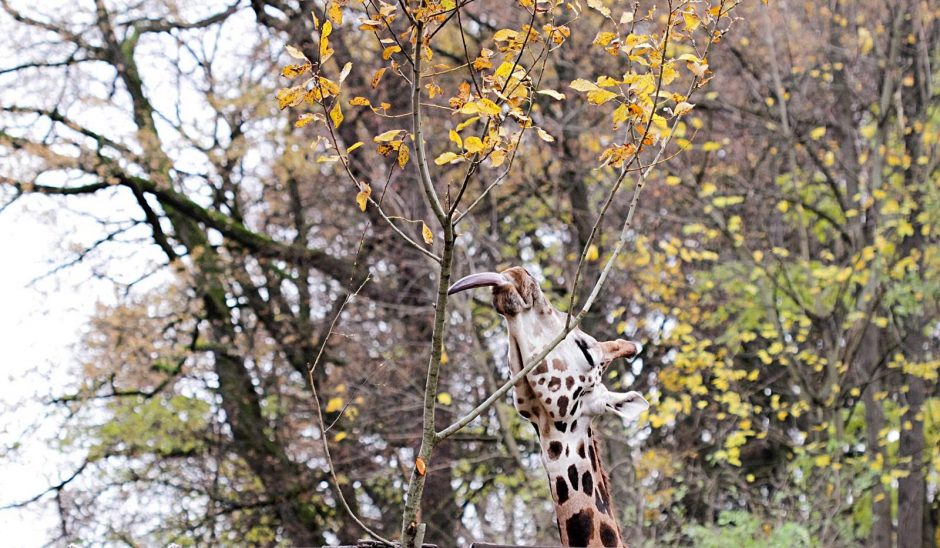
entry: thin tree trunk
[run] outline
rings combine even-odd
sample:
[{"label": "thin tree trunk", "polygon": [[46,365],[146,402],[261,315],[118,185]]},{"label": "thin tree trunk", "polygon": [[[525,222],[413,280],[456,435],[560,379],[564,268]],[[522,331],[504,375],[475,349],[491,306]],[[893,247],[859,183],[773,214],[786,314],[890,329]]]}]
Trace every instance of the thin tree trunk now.
[{"label": "thin tree trunk", "polygon": [[909,387],[907,394],[907,410],[901,418],[902,425],[899,443],[899,457],[901,462],[910,461],[906,466],[910,473],[899,480],[898,491],[898,548],[920,548],[932,545],[931,539],[924,537],[926,519],[925,506],[926,499],[924,466],[925,454],[925,443],[923,422],[921,413],[926,393],[926,387],[923,379],[912,375],[906,380]]},{"label": "thin tree trunk", "polygon": [[[874,381],[866,390],[863,397],[865,408],[865,414],[867,441],[866,448],[870,462],[880,461],[883,467],[887,465],[887,455],[879,434],[886,425],[885,417],[879,401],[876,401],[874,395],[881,387],[880,383]],[[879,478],[875,480],[875,484],[871,492],[872,498],[872,528],[868,537],[865,542],[867,546],[874,548],[891,546],[892,532],[891,507],[891,499],[886,492]],[[863,343],[862,354],[865,357],[870,350],[867,344]]]}]

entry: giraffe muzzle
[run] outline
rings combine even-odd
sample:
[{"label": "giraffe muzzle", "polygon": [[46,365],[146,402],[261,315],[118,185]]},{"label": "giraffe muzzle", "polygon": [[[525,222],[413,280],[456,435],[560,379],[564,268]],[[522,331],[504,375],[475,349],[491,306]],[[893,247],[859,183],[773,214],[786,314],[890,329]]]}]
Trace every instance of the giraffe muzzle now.
[{"label": "giraffe muzzle", "polygon": [[503,275],[499,273],[489,272],[470,274],[456,282],[448,289],[448,294],[452,295],[459,292],[480,287],[503,287],[512,286],[513,282]]}]

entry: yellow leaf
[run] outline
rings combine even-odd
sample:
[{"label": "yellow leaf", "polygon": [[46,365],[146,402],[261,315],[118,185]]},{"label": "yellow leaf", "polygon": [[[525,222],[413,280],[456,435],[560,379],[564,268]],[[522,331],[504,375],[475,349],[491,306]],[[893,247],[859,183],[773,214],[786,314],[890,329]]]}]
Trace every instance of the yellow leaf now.
[{"label": "yellow leaf", "polygon": [[464,147],[467,152],[472,153],[476,153],[481,151],[484,149],[484,145],[482,141],[479,137],[473,136],[469,136],[464,141]]},{"label": "yellow leaf", "polygon": [[457,145],[458,147],[463,148],[462,140],[459,134],[454,130],[449,130],[449,139]]},{"label": "yellow leaf", "polygon": [[302,86],[295,86],[297,87],[279,89],[276,94],[277,101],[280,109],[283,109],[289,106],[295,106],[304,100],[303,99],[305,93],[305,88]]},{"label": "yellow leaf", "polygon": [[321,66],[333,53],[333,49],[329,47],[329,42],[328,37],[332,31],[332,23],[329,21],[325,21],[322,27],[319,45],[320,55],[320,60]]},{"label": "yellow leaf", "polygon": [[359,96],[352,98],[348,103],[352,106],[371,106],[370,101],[364,97]]},{"label": "yellow leaf", "polygon": [[335,127],[339,127],[344,118],[344,117],[341,111],[340,101],[338,99],[334,104],[334,105],[329,114],[334,126]]},{"label": "yellow leaf", "polygon": [[373,141],[378,143],[383,142],[389,142],[395,139],[403,130],[398,129],[387,131],[373,138]]},{"label": "yellow leaf", "polygon": [[461,131],[467,127],[468,127],[480,119],[477,115],[472,117],[457,125],[456,131]]},{"label": "yellow leaf", "polygon": [[667,85],[672,83],[679,75],[678,71],[675,68],[674,63],[670,62],[663,65],[662,76],[662,80],[663,84]]},{"label": "yellow leaf", "polygon": [[337,25],[342,24],[343,20],[343,16],[342,9],[335,0],[334,1],[330,1],[326,9],[327,15],[331,21]]},{"label": "yellow leaf", "polygon": [[820,468],[825,467],[829,465],[831,461],[830,455],[820,455],[814,458],[814,462],[815,466]]},{"label": "yellow leaf", "polygon": [[293,64],[285,66],[282,70],[282,75],[288,78],[292,79],[308,71],[311,67],[311,63],[306,63],[302,64]]},{"label": "yellow leaf", "polygon": [[315,119],[313,114],[307,113],[303,113],[298,119],[295,123],[295,127],[301,128],[308,124]]},{"label": "yellow leaf", "polygon": [[331,95],[335,95],[339,94],[340,88],[338,84],[324,77],[318,77],[318,83],[324,97]]},{"label": "yellow leaf", "polygon": [[433,244],[433,233],[426,223],[422,222],[422,237],[425,243],[429,245]]},{"label": "yellow leaf", "polygon": [[464,157],[453,152],[446,152],[438,156],[435,160],[435,165],[442,165],[456,161],[461,161],[466,159]]},{"label": "yellow leaf", "polygon": [[406,145],[402,144],[398,150],[397,160],[400,167],[403,169],[408,162],[409,158],[409,150]]},{"label": "yellow leaf", "polygon": [[383,60],[389,60],[393,54],[401,51],[401,47],[397,45],[392,45],[384,48],[382,55]]},{"label": "yellow leaf", "polygon": [[374,90],[377,87],[384,73],[387,69],[384,67],[380,68],[375,72],[371,81],[371,86]]},{"label": "yellow leaf", "polygon": [[699,27],[701,22],[699,18],[695,12],[690,8],[682,13],[683,18],[685,25],[685,30],[690,32],[695,30]]},{"label": "yellow leaf", "polygon": [[602,0],[587,0],[587,5],[591,8],[596,10],[609,19],[611,13],[610,9],[605,6]]},{"label": "yellow leaf", "polygon": [[615,128],[624,122],[629,118],[630,112],[628,106],[625,104],[620,104],[614,111],[612,114],[612,118]]},{"label": "yellow leaf", "polygon": [[712,194],[717,191],[717,187],[714,183],[706,182],[701,187],[700,196],[706,197]]},{"label": "yellow leaf", "polygon": [[564,100],[566,96],[564,94],[552,89],[545,89],[535,92],[539,94],[547,95],[557,100]]},{"label": "yellow leaf", "polygon": [[689,112],[693,109],[694,105],[685,101],[681,101],[683,102],[678,103],[673,111],[675,116],[681,116]]},{"label": "yellow leaf", "polygon": [[517,31],[510,29],[502,29],[495,32],[493,36],[494,41],[506,41],[514,38],[518,35]]},{"label": "yellow leaf", "polygon": [[367,184],[364,183],[362,189],[358,192],[356,197],[356,201],[361,211],[365,211],[367,203],[371,194],[371,187]]},{"label": "yellow leaf", "polygon": [[713,199],[713,203],[715,207],[722,208],[733,205],[739,204],[744,202],[744,196],[720,196]]},{"label": "yellow leaf", "polygon": [[616,34],[612,32],[608,32],[599,32],[595,38],[593,42],[594,45],[606,46],[612,41],[616,38]]},{"label": "yellow leaf", "polygon": [[859,27],[857,32],[858,36],[859,51],[863,55],[870,53],[874,46],[874,41],[870,31],[863,27]]},{"label": "yellow leaf", "polygon": [[605,103],[619,96],[616,93],[601,89],[597,90],[588,92],[587,97],[588,101],[593,104],[600,105]]},{"label": "yellow leaf", "polygon": [[336,412],[342,409],[344,402],[341,397],[332,397],[328,402],[325,410],[327,413],[331,413]]},{"label": "yellow leaf", "polygon": [[600,89],[595,83],[582,79],[576,79],[570,83],[570,87],[578,91],[585,92],[590,91],[594,91]]},{"label": "yellow leaf", "polygon": [[364,142],[360,141],[356,143],[347,148],[345,152],[350,153],[355,150],[363,146],[363,143]]},{"label": "yellow leaf", "polygon": [[720,149],[721,147],[720,143],[713,141],[709,141],[704,143],[703,142],[701,149],[706,152],[716,151]]},{"label": "yellow leaf", "polygon": [[491,100],[487,98],[482,98],[476,102],[478,109],[480,113],[492,116],[498,115],[501,111],[500,107],[496,103]]},{"label": "yellow leaf", "polygon": [[680,184],[681,184],[681,178],[677,176],[667,176],[665,180],[666,184],[669,186],[676,186]]},{"label": "yellow leaf", "polygon": [[812,130],[809,134],[810,138],[814,140],[818,140],[825,136],[826,132],[826,126],[821,126]]},{"label": "yellow leaf", "polygon": [[459,111],[460,113],[470,115],[475,114],[479,114],[479,106],[474,102],[470,102],[463,105]]},{"label": "yellow leaf", "polygon": [[424,476],[426,473],[426,464],[423,458],[419,456],[415,461],[415,467],[417,472],[419,476]]},{"label": "yellow leaf", "polygon": [[444,405],[451,405],[453,400],[450,394],[446,392],[440,392],[437,397],[438,402]]},{"label": "yellow leaf", "polygon": [[547,142],[553,142],[555,141],[554,137],[553,137],[540,127],[536,127],[536,131],[539,137],[543,140]]},{"label": "yellow leaf", "polygon": [[585,257],[587,261],[596,261],[599,257],[599,251],[597,245],[591,244],[588,249],[586,253]]},{"label": "yellow leaf", "polygon": [[489,155],[489,159],[491,166],[495,168],[501,166],[504,162],[506,158],[506,153],[504,150],[496,149]]},{"label": "yellow leaf", "polygon": [[334,441],[338,443],[342,441],[348,437],[347,433],[345,432],[338,432],[334,437]]}]

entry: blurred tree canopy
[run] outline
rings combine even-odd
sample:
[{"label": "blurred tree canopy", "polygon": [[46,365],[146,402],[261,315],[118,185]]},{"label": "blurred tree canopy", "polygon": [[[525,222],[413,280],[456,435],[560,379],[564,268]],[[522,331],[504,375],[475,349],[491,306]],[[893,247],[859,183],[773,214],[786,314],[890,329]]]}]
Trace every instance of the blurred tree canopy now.
[{"label": "blurred tree canopy", "polygon": [[[326,436],[343,498],[367,525],[388,538],[400,535],[402,502],[422,437],[422,411],[438,289],[437,255],[451,238],[456,273],[524,264],[560,308],[584,298],[617,243],[634,180],[617,175],[656,142],[671,144],[649,172],[627,243],[583,328],[601,338],[627,337],[644,345],[638,360],[610,367],[608,384],[641,391],[652,406],[636,427],[598,423],[624,538],[634,545],[934,546],[940,541],[940,245],[940,100],[940,7],[930,0],[741,3],[713,35],[707,22],[725,16],[731,2],[431,2],[236,0],[226,3],[83,1],[64,12],[59,6],[1,0],[0,203],[79,211],[96,219],[100,234],[63,234],[71,249],[61,268],[83,262],[121,289],[119,302],[99,306],[76,352],[73,386],[49,395],[49,450],[81,455],[81,461],[35,499],[10,505],[50,504],[61,518],[50,540],[102,544],[322,545],[365,536],[338,501],[320,442]],[[421,505],[429,542],[456,547],[473,540],[552,544],[558,535],[535,437],[505,397],[434,450]],[[483,295],[450,302],[435,399],[438,424],[451,424],[509,377],[503,325]],[[474,203],[453,235],[441,231],[421,183],[419,151],[411,133],[409,73],[418,57],[426,58],[424,95],[428,153],[441,194]],[[413,43],[414,17],[436,34],[427,51]],[[672,88],[648,89],[643,74],[667,74],[678,78]],[[3,448],[7,462],[23,458],[16,445]],[[663,28],[686,34],[687,40],[663,40]],[[571,296],[581,257],[585,283]],[[609,195],[609,213],[591,234]]]}]

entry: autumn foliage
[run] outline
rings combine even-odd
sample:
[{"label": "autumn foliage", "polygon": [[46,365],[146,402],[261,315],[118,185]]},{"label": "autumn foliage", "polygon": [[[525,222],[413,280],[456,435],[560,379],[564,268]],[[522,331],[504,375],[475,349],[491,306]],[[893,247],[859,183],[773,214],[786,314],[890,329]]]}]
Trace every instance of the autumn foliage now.
[{"label": "autumn foliage", "polygon": [[[50,388],[40,443],[73,458],[36,500],[0,503],[45,508],[59,515],[56,542],[323,545],[374,536],[457,547],[475,541],[552,544],[558,537],[534,433],[505,394],[482,406],[509,378],[503,325],[483,292],[448,299],[447,283],[472,271],[523,265],[540,280],[548,298],[598,338],[629,338],[643,345],[637,359],[610,367],[608,387],[641,392],[652,405],[636,426],[597,420],[623,535],[632,545],[931,546],[940,538],[940,353],[940,223],[938,75],[940,40],[937,7],[930,2],[534,1],[250,0],[220,10],[162,2],[97,2],[68,15],[1,1],[8,61],[0,62],[0,189],[5,213],[80,210],[97,220],[97,234],[66,234],[69,268],[86,268],[116,284],[118,298],[99,306],[77,348],[71,386]],[[3,458],[24,460],[17,441]]]}]

